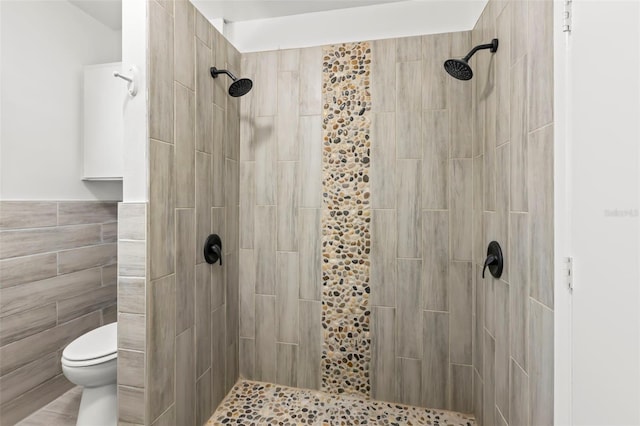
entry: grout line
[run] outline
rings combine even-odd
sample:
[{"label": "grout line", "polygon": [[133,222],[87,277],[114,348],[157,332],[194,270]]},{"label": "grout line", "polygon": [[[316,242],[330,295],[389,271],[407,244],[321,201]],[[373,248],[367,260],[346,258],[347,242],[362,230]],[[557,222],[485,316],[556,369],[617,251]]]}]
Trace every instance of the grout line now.
[{"label": "grout line", "polygon": [[157,142],[168,145],[173,146],[175,145],[173,144],[175,143],[162,140],[155,138],[153,138],[149,137],[148,140],[150,141]]},{"label": "grout line", "polygon": [[417,358],[407,357],[397,356],[394,358],[399,359],[403,359],[417,361],[422,361],[422,358]]},{"label": "grout line", "polygon": [[553,314],[554,310],[553,309],[547,306],[543,303],[540,301],[536,299],[532,296],[529,295],[528,298],[533,301],[535,302],[550,312],[552,312]]},{"label": "grout line", "polygon": [[268,297],[274,297],[275,299],[276,295],[274,294],[267,294],[257,293],[256,291],[255,296]]},{"label": "grout line", "polygon": [[[144,354],[146,352],[144,351],[139,350],[135,349],[119,348],[118,349],[117,347],[118,351],[123,351],[132,352],[140,354]],[[183,331],[184,332],[188,330]]]},{"label": "grout line", "polygon": [[[314,302],[321,303],[321,299],[310,299],[297,297],[299,298],[297,299],[300,303],[300,301],[309,302]],[[257,294],[255,295],[261,295],[259,294],[255,293]]]},{"label": "grout line", "polygon": [[[150,423],[154,423],[157,420],[161,418],[164,414],[168,412],[173,408],[175,407],[175,399],[174,397],[174,402],[164,411],[152,422]],[[175,384],[174,386],[174,392],[175,390]],[[174,379],[174,383],[176,382]]]},{"label": "grout line", "polygon": [[[505,424],[508,424],[505,419],[505,418],[497,404],[496,402],[495,404],[495,408],[501,417]],[[494,395],[494,399],[495,401],[495,397]]]},{"label": "grout line", "polygon": [[396,306],[383,305],[379,304],[372,304],[371,307],[372,308],[393,309],[396,309]]},{"label": "grout line", "polygon": [[[150,283],[153,282],[163,279],[176,274],[175,271],[173,271],[171,272],[166,274],[152,279],[149,277],[147,281]],[[132,277],[135,278],[146,278],[144,277]],[[202,264],[205,262],[202,262],[198,264]],[[197,263],[196,266],[198,265]]]},{"label": "grout line", "polygon": [[[526,132],[528,136],[534,133],[536,133],[554,125],[554,123],[552,120],[551,122],[544,124],[539,127],[532,130],[527,130]],[[529,142],[529,140],[526,141]],[[540,142],[543,143],[545,142]]]},{"label": "grout line", "polygon": [[0,229],[0,234],[11,233],[18,231],[44,231],[62,228],[81,227],[85,227],[105,224],[106,223],[115,223],[118,221],[111,221],[109,222],[93,222],[89,223],[69,224],[56,225],[46,226],[33,227],[21,228],[14,228]]},{"label": "grout line", "polygon": [[432,310],[426,309],[422,309],[423,312],[438,313],[446,314],[450,314],[450,312],[446,311]]},{"label": "grout line", "polygon": [[[479,371],[474,364],[473,369],[477,375],[480,379],[480,382],[483,384],[484,381],[482,376]],[[482,387],[484,388],[484,384]]]},{"label": "grout line", "polygon": [[527,377],[528,379],[529,377],[529,375],[525,368],[524,368],[511,356],[508,358],[517,365]]},{"label": "grout line", "polygon": [[173,82],[177,85],[178,85],[194,94],[195,96],[195,89],[192,89],[186,86],[186,85],[179,81],[174,79]]},{"label": "grout line", "polygon": [[451,362],[450,364],[453,366],[453,365],[463,367],[472,367],[473,369],[473,365],[471,364],[464,364]]},{"label": "grout line", "polygon": [[487,333],[491,338],[493,338],[494,342],[496,340],[495,336],[485,327],[483,327],[483,331]]}]

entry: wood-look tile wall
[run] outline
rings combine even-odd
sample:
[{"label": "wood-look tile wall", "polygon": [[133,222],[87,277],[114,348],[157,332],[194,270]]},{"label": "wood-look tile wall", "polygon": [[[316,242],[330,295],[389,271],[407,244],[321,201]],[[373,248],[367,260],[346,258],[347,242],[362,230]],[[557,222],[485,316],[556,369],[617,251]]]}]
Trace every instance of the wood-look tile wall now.
[{"label": "wood-look tile wall", "polygon": [[[453,54],[463,56],[471,48],[471,32],[378,41],[371,42],[371,89],[372,115],[370,183],[372,215],[371,228],[371,396],[378,399],[472,412],[472,356],[472,179],[471,88],[443,77],[442,61]],[[255,93],[242,99],[240,222],[240,346],[241,374],[245,377],[316,389],[320,387],[322,283],[321,266],[322,132],[320,111],[322,48],[243,54],[243,73],[256,79]],[[449,122],[459,123],[460,128],[452,129]],[[290,135],[297,135],[297,141],[291,144]]]},{"label": "wood-look tile wall", "polygon": [[471,47],[471,32],[460,32],[376,41],[372,43],[372,117],[371,154],[372,244],[371,250],[372,352],[372,398],[415,405],[472,413],[472,257],[472,177],[471,90],[467,83],[447,78],[441,64],[449,57],[464,56]]},{"label": "wood-look tile wall", "polygon": [[321,321],[321,279],[322,120],[321,115],[322,47],[242,54],[242,74],[254,81],[254,90],[241,99],[240,202],[240,291],[240,372],[243,377],[305,388],[321,389],[322,328]]},{"label": "wood-look tile wall", "polygon": [[[475,74],[471,84],[473,107],[473,191],[474,329],[473,333],[474,411],[479,423],[484,425],[507,424],[520,426],[553,424],[553,89],[552,1],[502,1],[490,0],[472,32],[472,44],[488,43],[494,36],[500,39],[497,53],[478,52],[471,61]],[[504,273],[499,280],[480,277],[488,243],[494,239],[501,244],[506,260]]]},{"label": "wood-look tile wall", "polygon": [[147,207],[147,203],[120,203],[118,209],[119,226],[118,239],[119,260],[118,277],[118,404],[120,421],[135,424],[145,424],[145,384],[146,356],[146,323],[147,313],[146,300],[147,278]]},{"label": "wood-look tile wall", "polygon": [[117,202],[65,201],[0,201],[0,423],[10,425],[34,412],[74,386],[62,374],[60,359],[65,346],[77,337],[101,325],[116,321],[117,243]]},{"label": "wood-look tile wall", "polygon": [[[550,2],[490,1],[474,31],[372,41],[372,121],[370,177],[372,214],[370,283],[372,354],[371,385],[373,398],[475,413],[482,424],[508,423],[545,424],[552,423],[553,285],[552,55]],[[240,370],[244,377],[318,389],[321,344],[320,237],[319,212],[322,192],[320,123],[319,48],[243,54],[243,72],[257,82],[253,93],[242,100],[240,183]],[[501,38],[498,53],[480,52],[471,61],[476,75],[470,83],[452,79],[442,69],[444,59],[463,56],[475,45],[488,42],[494,37]],[[501,280],[479,277],[489,241],[499,240],[508,261]],[[278,326],[297,312],[297,337]]]},{"label": "wood-look tile wall", "polygon": [[[223,75],[213,80],[208,69],[213,66],[240,74],[240,55],[189,1],[184,0],[154,1],[148,2],[149,30],[149,201],[143,222],[147,228],[145,257],[146,275],[133,285],[122,285],[121,290],[145,300],[146,312],[132,301],[132,312],[120,313],[136,325],[139,321],[146,325],[141,336],[129,336],[128,357],[120,362],[142,374],[131,383],[120,383],[120,421],[148,425],[157,424],[201,425],[206,421],[238,377],[238,308],[239,168],[240,138],[239,101],[229,96],[227,90],[231,80]],[[220,234],[223,245],[223,266],[206,264],[202,253],[206,237],[212,233]]]}]

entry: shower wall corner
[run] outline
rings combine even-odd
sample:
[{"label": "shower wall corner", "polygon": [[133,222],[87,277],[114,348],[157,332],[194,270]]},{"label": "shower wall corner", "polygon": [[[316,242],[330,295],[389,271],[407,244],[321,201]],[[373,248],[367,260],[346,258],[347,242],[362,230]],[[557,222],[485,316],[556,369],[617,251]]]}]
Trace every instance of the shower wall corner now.
[{"label": "shower wall corner", "polygon": [[[121,422],[141,425],[162,424],[199,425],[205,423],[238,377],[238,275],[239,101],[228,96],[224,81],[214,81],[208,72],[211,66],[240,70],[240,54],[189,1],[162,2],[148,1],[146,5],[146,48],[148,104],[147,137],[145,141],[148,172],[145,184],[149,202],[120,204],[122,215],[132,214],[131,230],[135,232],[136,239],[120,236],[121,255],[132,260],[132,270],[120,270],[119,292],[130,304],[125,303],[119,314],[119,418]],[[206,264],[202,253],[206,236],[215,233],[221,235],[224,249],[222,266]]]}]

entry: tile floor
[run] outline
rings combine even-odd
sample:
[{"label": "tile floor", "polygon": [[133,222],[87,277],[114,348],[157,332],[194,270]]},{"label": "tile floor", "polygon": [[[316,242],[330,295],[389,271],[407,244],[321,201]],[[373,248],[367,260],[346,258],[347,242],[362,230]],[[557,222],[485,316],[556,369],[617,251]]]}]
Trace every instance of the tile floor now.
[{"label": "tile floor", "polygon": [[16,426],[75,426],[82,392],[82,387],[74,387],[58,398],[26,418],[19,422]]},{"label": "tile floor", "polygon": [[475,426],[474,417],[454,412],[421,408],[370,400],[354,396],[334,395],[316,391],[292,388],[271,384],[241,380],[235,385],[208,422],[206,426],[221,425],[339,425],[399,425],[466,426]]},{"label": "tile floor", "polygon": [[[205,426],[224,425],[316,425],[320,426],[387,425],[476,426],[473,416],[447,411],[421,408],[370,400],[353,396],[339,396],[311,390],[292,388],[266,383],[241,380],[234,386]],[[82,388],[76,387],[17,424],[17,426],[75,426]]]}]

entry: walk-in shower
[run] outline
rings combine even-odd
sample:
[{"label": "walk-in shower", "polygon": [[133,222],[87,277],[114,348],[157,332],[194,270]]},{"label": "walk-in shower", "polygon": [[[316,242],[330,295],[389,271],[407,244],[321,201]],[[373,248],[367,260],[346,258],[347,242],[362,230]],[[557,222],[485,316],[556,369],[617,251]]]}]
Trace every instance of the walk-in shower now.
[{"label": "walk-in shower", "polygon": [[229,95],[233,97],[240,97],[248,93],[252,89],[253,83],[251,79],[245,78],[241,78],[239,79],[227,70],[220,70],[215,67],[211,67],[210,70],[211,75],[213,78],[217,78],[219,74],[225,74],[229,76],[233,81],[228,90]]},{"label": "walk-in shower", "polygon": [[493,39],[491,43],[475,46],[463,59],[449,59],[444,62],[444,68],[453,77],[460,80],[470,80],[473,76],[473,72],[468,62],[473,55],[479,50],[488,49],[494,54],[498,48],[498,39]]}]

